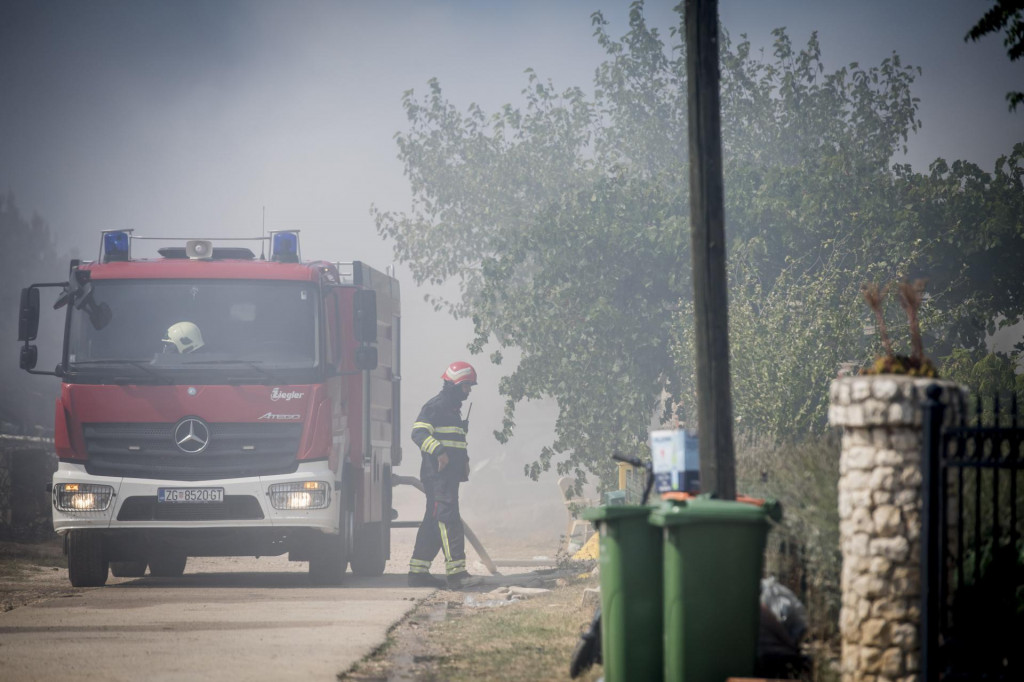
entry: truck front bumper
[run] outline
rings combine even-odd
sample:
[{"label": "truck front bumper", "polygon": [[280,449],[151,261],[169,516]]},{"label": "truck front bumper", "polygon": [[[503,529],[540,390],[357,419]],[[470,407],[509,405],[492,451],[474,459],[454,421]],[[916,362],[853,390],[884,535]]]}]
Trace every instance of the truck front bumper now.
[{"label": "truck front bumper", "polygon": [[[78,529],[197,529],[203,528],[304,529],[326,533],[338,533],[341,498],[333,473],[324,462],[301,463],[294,473],[270,476],[198,481],[173,481],[89,475],[82,465],[63,463],[54,474],[52,503],[54,530],[61,534]],[[272,486],[301,489],[306,482],[326,485],[326,506],[319,508],[276,509],[271,497]],[[92,510],[63,510],[58,503],[58,491],[67,490],[67,484],[77,484],[81,490],[104,490],[95,486],[108,486],[111,494],[105,508]],[[224,500],[215,502],[170,502],[161,497],[161,489],[200,491],[222,491]]]}]

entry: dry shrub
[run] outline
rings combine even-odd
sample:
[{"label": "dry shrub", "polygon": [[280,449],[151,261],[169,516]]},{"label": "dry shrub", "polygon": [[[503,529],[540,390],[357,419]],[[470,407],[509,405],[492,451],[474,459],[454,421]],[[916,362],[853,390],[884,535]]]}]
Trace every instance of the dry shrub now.
[{"label": "dry shrub", "polygon": [[829,642],[837,638],[840,601],[840,581],[841,561],[838,512],[839,442],[834,436],[811,437],[799,443],[780,445],[762,437],[740,434],[737,440],[737,483],[739,492],[758,497],[771,497],[782,503],[783,517],[769,535],[765,570],[799,595],[808,610],[809,638]]}]

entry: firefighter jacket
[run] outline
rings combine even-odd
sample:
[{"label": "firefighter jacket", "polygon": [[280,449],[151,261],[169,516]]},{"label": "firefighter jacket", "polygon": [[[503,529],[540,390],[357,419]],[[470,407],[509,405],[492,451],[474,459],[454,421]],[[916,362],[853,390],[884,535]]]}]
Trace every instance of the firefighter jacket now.
[{"label": "firefighter jacket", "polygon": [[413,427],[411,436],[424,456],[431,459],[433,463],[433,470],[437,472],[437,457],[442,454],[447,454],[449,462],[445,470],[460,474],[459,481],[468,480],[468,453],[466,439],[466,423],[461,416],[461,405],[465,395],[454,386],[443,388],[441,392],[432,398],[423,406]]}]

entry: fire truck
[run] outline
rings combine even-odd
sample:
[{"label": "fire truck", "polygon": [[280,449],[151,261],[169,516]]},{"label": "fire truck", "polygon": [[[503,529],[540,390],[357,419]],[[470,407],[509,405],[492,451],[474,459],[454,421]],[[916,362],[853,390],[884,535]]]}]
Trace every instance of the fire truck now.
[{"label": "fire truck", "polygon": [[[301,261],[298,231],[271,232],[245,247],[237,240],[146,238],[127,231],[103,231],[97,262],[71,261],[67,282],[34,284],[22,290],[19,316],[20,366],[29,373],[56,375],[62,383],[56,403],[54,441],[59,464],[51,485],[53,525],[63,539],[72,586],[101,586],[112,575],[173,577],[183,574],[189,556],[287,556],[306,563],[313,584],[340,584],[348,566],[358,575],[381,575],[390,552],[392,468],[401,462],[399,430],[400,360],[400,301],[398,280],[361,262]],[[37,370],[40,290],[52,288],[53,308],[65,310],[61,358],[53,371]],[[145,238],[168,243],[150,257],[135,257]]]}]

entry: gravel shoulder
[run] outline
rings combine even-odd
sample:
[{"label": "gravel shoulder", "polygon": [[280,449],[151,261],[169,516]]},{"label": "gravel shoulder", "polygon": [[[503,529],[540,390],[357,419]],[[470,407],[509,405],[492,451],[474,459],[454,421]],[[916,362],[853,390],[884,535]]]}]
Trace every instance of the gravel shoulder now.
[{"label": "gravel shoulder", "polygon": [[82,590],[71,586],[68,580],[66,565],[59,540],[55,539],[49,543],[27,544],[0,541],[0,612],[6,612],[18,607],[49,599],[71,596]]}]

